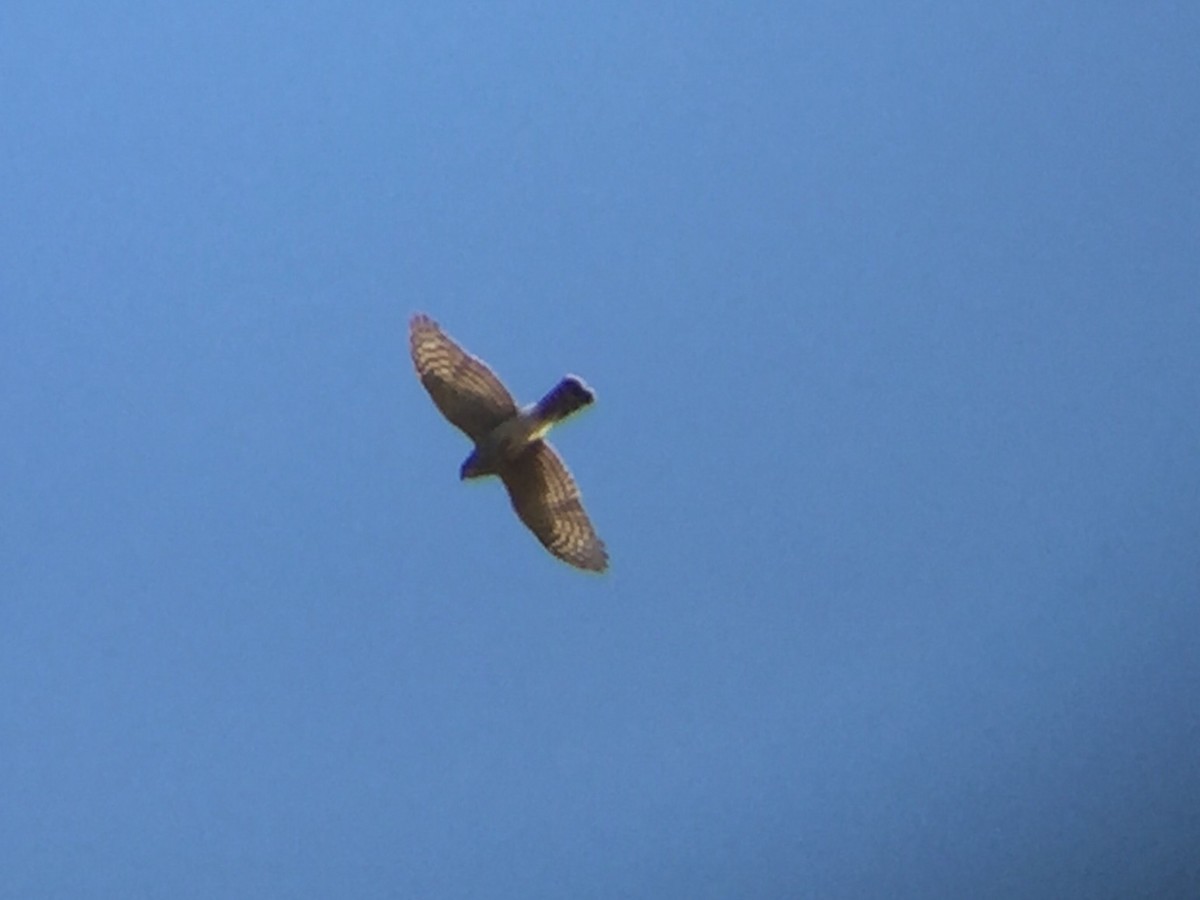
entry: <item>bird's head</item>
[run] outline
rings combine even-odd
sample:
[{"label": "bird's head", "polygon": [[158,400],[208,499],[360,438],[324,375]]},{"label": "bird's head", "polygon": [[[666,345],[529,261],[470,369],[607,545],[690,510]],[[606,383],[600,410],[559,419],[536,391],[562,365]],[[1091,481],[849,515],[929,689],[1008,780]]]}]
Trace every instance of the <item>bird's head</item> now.
[{"label": "bird's head", "polygon": [[460,469],[460,480],[464,480],[479,477],[486,473],[481,470],[480,463],[477,450],[473,450],[463,463]]}]

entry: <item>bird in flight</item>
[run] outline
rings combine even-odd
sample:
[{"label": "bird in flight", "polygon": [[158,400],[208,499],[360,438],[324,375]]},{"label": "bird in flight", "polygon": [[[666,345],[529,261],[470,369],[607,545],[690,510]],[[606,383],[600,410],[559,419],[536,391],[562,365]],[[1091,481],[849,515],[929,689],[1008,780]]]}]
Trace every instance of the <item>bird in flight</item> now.
[{"label": "bird in flight", "polygon": [[538,402],[519,409],[510,393],[489,367],[457,344],[430,317],[418,313],[410,319],[410,351],[418,376],[441,413],[474,442],[474,448],[461,467],[461,480],[496,475],[503,481],[516,514],[552,555],[577,568],[600,573],[608,567],[608,555],[582,505],[580,491],[562,459],[544,438],[552,426],[594,402],[594,394],[580,378],[567,374]]}]

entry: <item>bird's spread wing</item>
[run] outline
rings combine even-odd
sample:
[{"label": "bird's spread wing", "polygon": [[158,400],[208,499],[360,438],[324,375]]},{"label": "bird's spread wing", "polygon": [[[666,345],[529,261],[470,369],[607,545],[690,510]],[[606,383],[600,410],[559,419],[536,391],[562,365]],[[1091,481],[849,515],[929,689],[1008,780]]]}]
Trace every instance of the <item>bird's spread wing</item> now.
[{"label": "bird's spread wing", "polygon": [[410,350],[417,373],[438,408],[448,420],[475,441],[480,440],[497,425],[517,413],[515,401],[499,379],[483,362],[466,351],[445,334],[433,320],[419,313],[410,320]]},{"label": "bird's spread wing", "polygon": [[553,555],[578,568],[599,572],[607,569],[608,557],[604,544],[597,535],[583,507],[577,485],[561,459],[552,447],[543,441],[538,441],[500,471],[500,475],[507,489],[514,508],[521,520]]}]

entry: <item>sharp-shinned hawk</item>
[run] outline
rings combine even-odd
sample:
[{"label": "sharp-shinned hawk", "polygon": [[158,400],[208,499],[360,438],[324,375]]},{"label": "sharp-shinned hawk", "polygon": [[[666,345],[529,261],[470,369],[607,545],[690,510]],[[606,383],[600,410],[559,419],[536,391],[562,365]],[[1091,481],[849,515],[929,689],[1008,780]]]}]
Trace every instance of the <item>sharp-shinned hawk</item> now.
[{"label": "sharp-shinned hawk", "polygon": [[461,479],[497,475],[505,485],[517,515],[551,554],[577,568],[598,572],[606,570],[609,558],[583,507],[577,485],[557,452],[543,438],[553,425],[595,401],[593,393],[579,378],[568,374],[538,402],[520,409],[499,378],[483,362],[460,347],[430,318],[419,313],[410,320],[410,350],[417,373],[441,413],[476,444],[460,470]]}]

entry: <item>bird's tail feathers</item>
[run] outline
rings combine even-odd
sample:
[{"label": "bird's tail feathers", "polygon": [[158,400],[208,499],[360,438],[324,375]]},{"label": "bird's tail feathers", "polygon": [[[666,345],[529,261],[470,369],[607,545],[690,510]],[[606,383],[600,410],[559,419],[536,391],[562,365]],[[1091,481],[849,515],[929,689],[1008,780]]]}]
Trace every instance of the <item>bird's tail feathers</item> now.
[{"label": "bird's tail feathers", "polygon": [[535,411],[538,418],[548,424],[560,421],[595,401],[595,396],[589,387],[575,375],[567,375],[536,404]]}]

